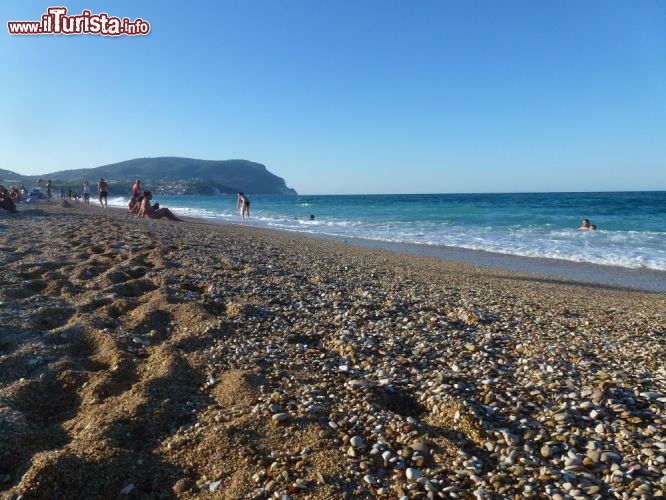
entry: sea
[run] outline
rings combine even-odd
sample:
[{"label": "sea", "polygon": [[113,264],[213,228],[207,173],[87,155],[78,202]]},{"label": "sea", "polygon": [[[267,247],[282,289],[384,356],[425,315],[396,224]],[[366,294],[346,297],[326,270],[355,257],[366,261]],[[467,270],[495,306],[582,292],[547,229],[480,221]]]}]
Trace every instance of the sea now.
[{"label": "sea", "polygon": [[[645,191],[641,192],[596,192],[485,194],[406,194],[372,195],[248,195],[251,201],[250,220],[240,221],[235,195],[205,196],[155,196],[155,201],[181,215],[222,222],[229,222],[338,239],[349,239],[373,243],[377,246],[401,245],[435,255],[437,250],[468,250],[496,255],[514,256],[635,269],[666,271],[666,191]],[[578,229],[584,217],[598,228],[594,231],[582,231]],[[111,205],[126,206],[127,197],[109,199]]]}]

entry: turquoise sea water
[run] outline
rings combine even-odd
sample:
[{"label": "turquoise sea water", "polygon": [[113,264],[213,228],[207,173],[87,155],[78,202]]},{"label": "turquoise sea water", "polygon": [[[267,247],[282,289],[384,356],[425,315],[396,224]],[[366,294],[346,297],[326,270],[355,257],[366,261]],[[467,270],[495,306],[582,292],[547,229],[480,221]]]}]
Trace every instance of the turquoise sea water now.
[{"label": "turquoise sea water", "polygon": [[[284,196],[272,195],[251,195],[251,218],[242,224],[299,232],[342,237],[366,238],[371,240],[466,248],[519,256],[540,257],[634,268],[666,270],[666,191],[644,192],[490,194],[361,195]],[[191,196],[156,197],[156,201],[181,215],[230,222],[240,222],[235,195],[208,197]],[[597,225],[597,231],[577,231],[583,217]],[[115,198],[110,204],[126,206],[127,198]]]}]

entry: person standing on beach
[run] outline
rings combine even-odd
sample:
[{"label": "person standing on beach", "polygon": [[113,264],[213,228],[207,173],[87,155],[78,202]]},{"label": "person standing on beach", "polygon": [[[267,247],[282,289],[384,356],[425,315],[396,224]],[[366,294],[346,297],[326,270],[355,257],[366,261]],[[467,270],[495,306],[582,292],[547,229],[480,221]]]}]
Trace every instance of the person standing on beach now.
[{"label": "person standing on beach", "polygon": [[52,185],[52,181],[50,180],[48,180],[47,185],[47,199],[49,202],[52,198],[51,189]]},{"label": "person standing on beach", "polygon": [[89,205],[90,191],[90,184],[87,178],[83,182],[82,193],[84,200],[84,204]]},{"label": "person standing on beach", "polygon": [[246,195],[242,192],[238,192],[237,204],[237,208],[240,208],[241,219],[249,219],[250,213],[250,202]]},{"label": "person standing on beach", "polygon": [[108,189],[109,191],[108,185],[103,178],[98,182],[98,189],[100,205],[106,207],[108,206],[107,202],[108,198]]},{"label": "person standing on beach", "polygon": [[138,197],[142,196],[142,192],[139,179],[136,179],[132,189],[132,197]]}]

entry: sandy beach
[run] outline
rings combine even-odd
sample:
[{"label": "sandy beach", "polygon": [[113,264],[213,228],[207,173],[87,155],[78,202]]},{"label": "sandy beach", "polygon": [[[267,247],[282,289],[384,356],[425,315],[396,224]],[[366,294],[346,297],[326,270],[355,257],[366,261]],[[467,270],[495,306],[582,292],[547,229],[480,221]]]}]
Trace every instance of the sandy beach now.
[{"label": "sandy beach", "polygon": [[10,499],[133,498],[326,499],[349,498],[648,498],[664,496],[666,477],[666,295],[489,268],[236,225],[139,219],[116,209],[44,203],[0,215],[0,497]]}]

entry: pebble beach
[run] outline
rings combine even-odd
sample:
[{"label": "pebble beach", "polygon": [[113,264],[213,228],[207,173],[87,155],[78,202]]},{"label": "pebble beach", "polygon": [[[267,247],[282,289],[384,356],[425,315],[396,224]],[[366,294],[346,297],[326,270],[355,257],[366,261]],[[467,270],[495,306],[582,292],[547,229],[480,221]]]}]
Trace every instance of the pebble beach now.
[{"label": "pebble beach", "polygon": [[516,498],[588,499],[664,497],[666,480],[666,295],[502,270],[238,225],[139,219],[120,210],[64,202],[21,207],[18,214],[0,213],[0,499],[138,498],[307,499]]}]

